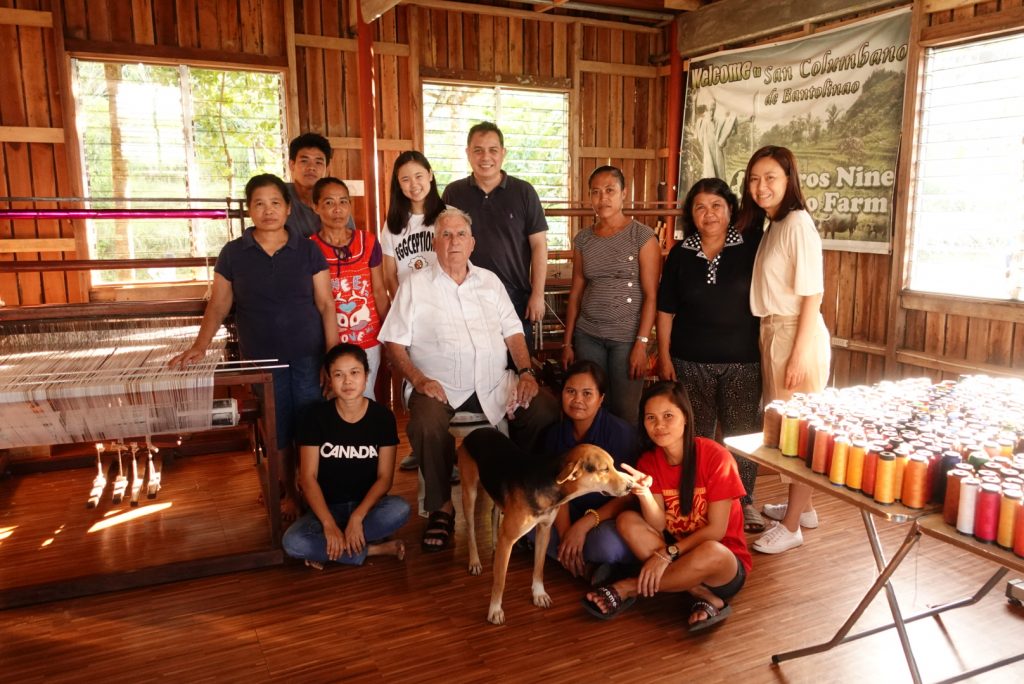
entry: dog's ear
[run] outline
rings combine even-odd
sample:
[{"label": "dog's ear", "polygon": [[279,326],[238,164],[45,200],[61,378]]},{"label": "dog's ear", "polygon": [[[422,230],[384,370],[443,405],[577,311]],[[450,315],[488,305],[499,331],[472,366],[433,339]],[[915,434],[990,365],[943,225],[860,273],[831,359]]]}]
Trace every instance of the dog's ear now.
[{"label": "dog's ear", "polygon": [[556,484],[561,485],[568,481],[575,481],[580,475],[583,459],[578,459],[567,464],[564,468],[558,479],[556,480]]}]

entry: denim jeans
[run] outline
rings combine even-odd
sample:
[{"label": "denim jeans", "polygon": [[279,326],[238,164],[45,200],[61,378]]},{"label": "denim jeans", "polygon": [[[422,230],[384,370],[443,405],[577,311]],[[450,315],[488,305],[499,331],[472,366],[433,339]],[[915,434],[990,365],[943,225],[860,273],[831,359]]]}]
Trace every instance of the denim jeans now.
[{"label": "denim jeans", "polygon": [[603,368],[608,376],[608,390],[605,400],[605,407],[631,425],[639,425],[639,401],[643,391],[644,379],[633,379],[629,377],[630,355],[635,342],[619,342],[595,337],[577,330],[574,334],[573,342],[576,360],[590,360]]},{"label": "denim jeans", "polygon": [[[387,494],[372,508],[363,520],[364,537],[367,543],[360,553],[354,555],[342,554],[335,562],[353,565],[362,565],[366,558],[368,545],[390,536],[404,525],[409,517],[410,505],[401,497]],[[322,523],[313,512],[309,511],[301,517],[286,530],[282,542],[283,549],[290,557],[321,562],[328,562],[325,537]],[[339,528],[343,531],[352,513],[360,502],[346,502],[329,505],[329,509]]]},{"label": "denim jeans", "polygon": [[277,447],[281,449],[291,446],[299,418],[306,409],[322,400],[323,396],[320,384],[320,371],[323,357],[305,357],[290,361],[288,367],[271,370],[273,378],[277,437]]}]

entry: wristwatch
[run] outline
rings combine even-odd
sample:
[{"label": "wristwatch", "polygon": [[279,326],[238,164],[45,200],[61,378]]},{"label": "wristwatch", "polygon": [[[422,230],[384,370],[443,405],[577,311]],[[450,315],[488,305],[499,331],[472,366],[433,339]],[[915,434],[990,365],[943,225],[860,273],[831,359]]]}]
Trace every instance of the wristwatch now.
[{"label": "wristwatch", "polygon": [[527,374],[531,375],[536,381],[537,377],[537,372],[531,367],[524,367],[526,368],[521,368],[517,370],[517,375],[521,377],[522,375]]},{"label": "wristwatch", "polygon": [[674,562],[679,558],[680,554],[680,550],[678,546],[674,544],[667,546],[666,552],[670,559]]},{"label": "wristwatch", "polygon": [[644,344],[648,344],[649,342],[649,337],[645,336],[637,335],[636,340]]}]

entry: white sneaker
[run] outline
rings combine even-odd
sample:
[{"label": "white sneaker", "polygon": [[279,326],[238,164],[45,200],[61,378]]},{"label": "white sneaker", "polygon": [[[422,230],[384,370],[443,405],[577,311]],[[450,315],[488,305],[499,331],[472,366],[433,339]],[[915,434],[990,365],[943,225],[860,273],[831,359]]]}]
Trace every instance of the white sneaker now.
[{"label": "white sneaker", "polygon": [[[777,521],[782,521],[785,517],[788,507],[788,503],[782,503],[780,504],[764,504],[762,510],[764,516]],[[800,517],[799,524],[802,528],[813,529],[819,527],[819,522],[816,510],[812,510],[803,512]]]},{"label": "white sneaker", "polygon": [[803,544],[802,532],[799,528],[794,532],[790,532],[783,524],[777,523],[757,540],[752,545],[753,549],[759,552],[769,554],[777,554],[799,546]]}]

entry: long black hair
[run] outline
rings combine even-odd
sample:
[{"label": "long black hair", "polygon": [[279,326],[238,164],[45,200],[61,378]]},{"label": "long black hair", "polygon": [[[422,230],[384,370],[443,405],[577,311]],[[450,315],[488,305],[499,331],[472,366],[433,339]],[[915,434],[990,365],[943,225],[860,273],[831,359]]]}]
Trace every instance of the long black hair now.
[{"label": "long black hair", "polygon": [[429,191],[424,201],[424,226],[431,226],[435,223],[437,216],[445,207],[437,188],[437,183],[428,160],[421,152],[414,150],[409,150],[400,154],[394,162],[390,186],[390,198],[386,221],[387,228],[392,234],[399,235],[407,226],[412,207],[411,201],[402,191],[398,178],[400,168],[408,163],[413,162],[421,166],[432,174]]},{"label": "long black hair", "polygon": [[696,458],[696,446],[694,428],[694,413],[687,393],[683,385],[676,381],[660,381],[651,386],[643,393],[640,403],[640,432],[644,450],[651,450],[654,445],[646,431],[644,418],[647,402],[656,396],[664,396],[682,412],[685,423],[683,435],[683,453],[679,491],[679,510],[681,515],[688,515],[692,512],[693,498],[697,469]]},{"label": "long black hair", "polygon": [[753,166],[761,159],[770,158],[776,161],[781,167],[787,178],[787,186],[776,215],[769,218],[774,221],[782,221],[792,210],[806,210],[807,204],[801,190],[797,162],[792,151],[784,147],[770,145],[757,149],[748,162],[743,180],[744,184],[739,215],[735,223],[744,232],[749,226],[755,229],[762,226],[767,212],[757,204],[752,195],[750,188],[750,177]]}]

